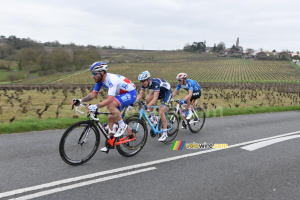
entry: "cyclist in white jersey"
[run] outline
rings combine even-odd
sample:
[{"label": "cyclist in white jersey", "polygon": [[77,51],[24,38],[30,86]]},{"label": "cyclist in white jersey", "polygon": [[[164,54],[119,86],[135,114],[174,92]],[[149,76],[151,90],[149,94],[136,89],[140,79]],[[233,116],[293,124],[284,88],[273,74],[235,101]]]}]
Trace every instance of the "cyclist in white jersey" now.
[{"label": "cyclist in white jersey", "polygon": [[[85,97],[81,99],[73,99],[72,105],[78,105],[82,102],[86,102],[96,98],[102,86],[108,90],[108,98],[97,104],[93,105],[88,105],[89,112],[95,112],[99,108],[106,106],[111,113],[108,117],[109,132],[110,136],[119,137],[123,134],[127,127],[122,118],[120,113],[123,109],[125,107],[129,105],[134,103],[137,97],[137,94],[135,86],[131,81],[123,76],[109,73],[107,73],[107,63],[99,61],[91,65],[90,70],[96,83],[93,90],[90,94]],[[114,131],[113,126],[116,120],[118,121],[119,127],[116,133]],[[108,149],[105,147],[99,150],[106,152]]]}]

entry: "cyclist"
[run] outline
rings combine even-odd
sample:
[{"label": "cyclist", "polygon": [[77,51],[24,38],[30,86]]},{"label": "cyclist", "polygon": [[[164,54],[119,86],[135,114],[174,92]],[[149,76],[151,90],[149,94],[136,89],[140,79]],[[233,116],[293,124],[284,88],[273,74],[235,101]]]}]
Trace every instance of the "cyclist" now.
[{"label": "cyclist", "polygon": [[148,88],[149,90],[153,90],[153,92],[149,93],[146,98],[146,105],[144,105],[145,111],[149,108],[151,116],[150,117],[151,122],[153,122],[157,123],[158,118],[154,114],[153,108],[151,108],[157,101],[158,99],[162,99],[162,102],[159,110],[159,114],[162,121],[163,128],[163,132],[161,136],[158,140],[158,141],[162,141],[166,140],[167,136],[167,120],[165,116],[165,112],[167,111],[167,108],[172,97],[172,92],[170,84],[163,79],[155,78],[149,78],[151,77],[149,72],[147,71],[143,71],[145,72],[140,73],[138,77],[138,78],[142,85],[142,88],[140,94],[138,95],[136,100],[138,101],[143,98],[145,93],[145,89]]},{"label": "cyclist", "polygon": [[[112,115],[108,115],[109,133],[110,137],[120,137],[125,131],[127,127],[122,118],[120,113],[123,109],[125,107],[135,102],[137,95],[136,88],[134,84],[128,79],[123,76],[114,74],[108,73],[107,72],[108,67],[106,62],[98,61],[90,65],[90,71],[96,84],[95,85],[93,90],[90,94],[85,97],[81,99],[73,99],[72,105],[78,105],[82,102],[86,102],[91,100],[95,98],[98,94],[102,86],[108,90],[108,98],[99,103],[92,105],[87,106],[90,112],[95,112],[99,108],[106,106]],[[118,121],[119,127],[117,131],[115,132],[113,127],[116,120]],[[106,152],[108,149],[105,147],[99,150]]]},{"label": "cyclist", "polygon": [[178,80],[178,84],[176,89],[173,93],[173,97],[180,93],[179,92],[180,88],[182,88],[188,91],[188,94],[181,100],[181,104],[187,104],[185,115],[186,119],[188,120],[192,117],[192,113],[190,105],[192,100],[200,98],[201,94],[201,88],[199,84],[194,80],[190,79],[187,79],[187,74],[185,73],[179,73],[176,78]]}]

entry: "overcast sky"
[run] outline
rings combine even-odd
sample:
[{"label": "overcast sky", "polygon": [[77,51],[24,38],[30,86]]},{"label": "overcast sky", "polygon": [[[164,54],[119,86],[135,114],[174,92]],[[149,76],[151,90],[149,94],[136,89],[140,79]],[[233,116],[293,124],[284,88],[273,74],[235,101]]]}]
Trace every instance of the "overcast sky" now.
[{"label": "overcast sky", "polygon": [[182,49],[186,43],[205,41],[207,46],[211,46],[220,42],[224,42],[227,48],[236,43],[237,36],[243,49],[249,48],[280,51],[285,50],[300,51],[300,0],[286,0],[282,1],[270,0],[149,0],[53,0],[46,1],[40,0],[0,0],[0,35],[9,36],[14,35],[20,38],[30,38],[34,40],[44,42],[56,40],[64,44],[72,42],[81,45],[89,44],[98,46],[111,45],[115,47],[123,46],[129,49],[170,50],[175,49]]}]

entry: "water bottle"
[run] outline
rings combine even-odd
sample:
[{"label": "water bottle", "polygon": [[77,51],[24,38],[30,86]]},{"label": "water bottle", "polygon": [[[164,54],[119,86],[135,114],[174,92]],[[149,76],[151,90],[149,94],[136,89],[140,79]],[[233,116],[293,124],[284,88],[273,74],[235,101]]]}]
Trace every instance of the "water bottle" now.
[{"label": "water bottle", "polygon": [[103,125],[104,129],[106,132],[107,134],[109,131],[109,127],[107,123],[104,123]]},{"label": "water bottle", "polygon": [[151,117],[152,121],[151,121],[154,127],[155,126],[156,126],[157,123],[159,118],[158,116],[155,116]]}]

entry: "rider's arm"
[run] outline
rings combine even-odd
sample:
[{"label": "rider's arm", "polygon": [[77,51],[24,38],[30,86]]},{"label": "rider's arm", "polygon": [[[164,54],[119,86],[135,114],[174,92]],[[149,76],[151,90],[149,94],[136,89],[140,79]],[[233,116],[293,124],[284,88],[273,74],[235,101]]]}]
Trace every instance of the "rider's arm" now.
[{"label": "rider's arm", "polygon": [[159,95],[159,91],[155,91],[154,94],[153,99],[149,102],[147,106],[148,108],[152,106],[156,103],[157,100]]},{"label": "rider's arm", "polygon": [[81,99],[81,102],[87,102],[95,98],[96,98],[96,97],[98,93],[97,93],[93,91],[94,92],[92,92],[86,96]]},{"label": "rider's arm", "polygon": [[173,97],[174,97],[179,94],[179,91],[181,87],[182,86],[178,83],[176,88],[174,92],[173,93]]},{"label": "rider's arm", "polygon": [[136,101],[140,101],[144,96],[145,92],[145,90],[141,89],[140,94],[137,96]]},{"label": "rider's arm", "polygon": [[187,94],[184,98],[185,102],[186,101],[192,97],[193,91],[194,90],[189,90],[188,96]]},{"label": "rider's arm", "polygon": [[174,97],[179,94],[179,91],[177,90],[176,89],[173,93],[173,97]]}]

